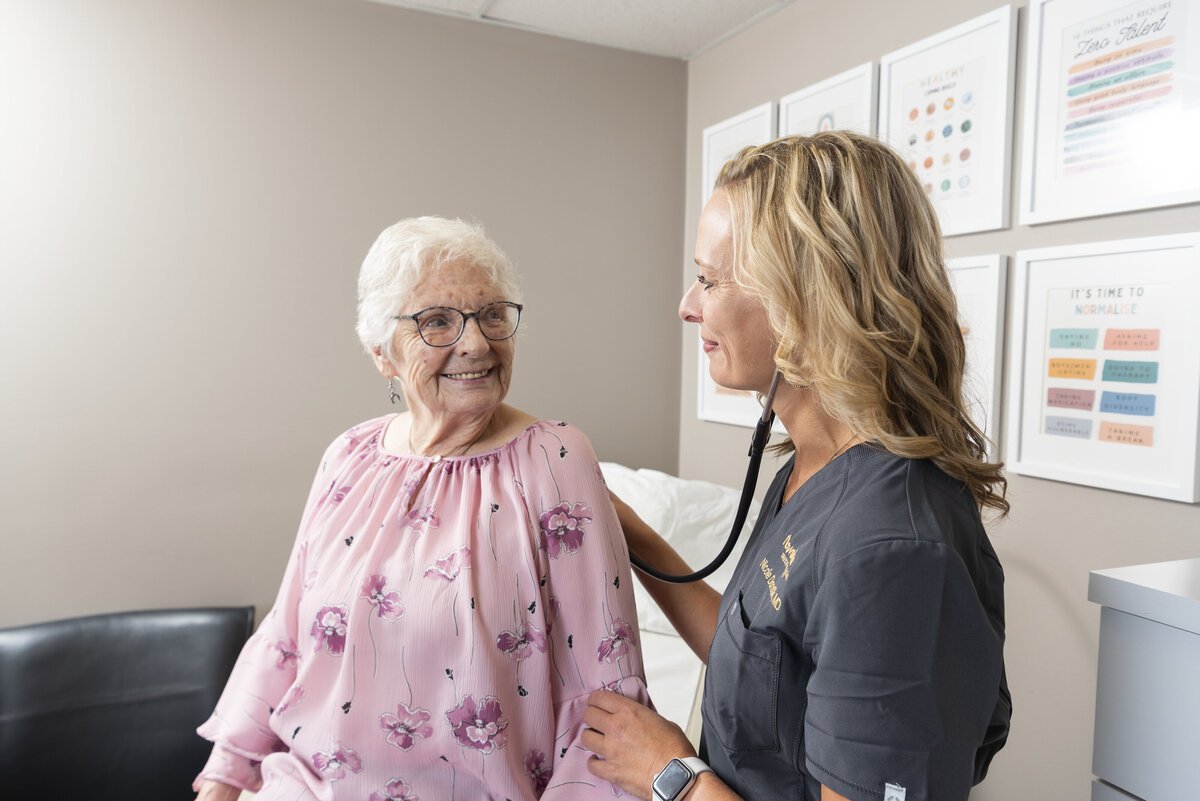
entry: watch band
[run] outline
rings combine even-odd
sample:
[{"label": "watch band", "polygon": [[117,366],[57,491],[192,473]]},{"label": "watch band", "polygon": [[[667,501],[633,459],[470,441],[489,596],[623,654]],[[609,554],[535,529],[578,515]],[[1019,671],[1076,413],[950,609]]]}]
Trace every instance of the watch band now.
[{"label": "watch band", "polygon": [[706,772],[713,772],[712,768],[705,763],[699,756],[682,758],[678,760],[688,767],[695,775],[698,779],[699,774]]}]

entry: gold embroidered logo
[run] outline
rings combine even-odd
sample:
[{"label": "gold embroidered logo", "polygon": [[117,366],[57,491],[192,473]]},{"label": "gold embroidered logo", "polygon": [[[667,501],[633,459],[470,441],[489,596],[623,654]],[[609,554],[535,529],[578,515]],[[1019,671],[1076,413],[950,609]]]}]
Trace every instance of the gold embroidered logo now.
[{"label": "gold embroidered logo", "polygon": [[777,585],[774,574],[768,563],[767,559],[764,558],[760,564],[761,570],[766,580],[773,608],[778,611],[781,607],[781,601],[777,589]]},{"label": "gold embroidered logo", "polygon": [[783,550],[781,557],[784,567],[782,575],[785,581],[789,579],[791,566],[794,562],[797,556],[797,552],[790,542],[790,534],[783,540]]}]

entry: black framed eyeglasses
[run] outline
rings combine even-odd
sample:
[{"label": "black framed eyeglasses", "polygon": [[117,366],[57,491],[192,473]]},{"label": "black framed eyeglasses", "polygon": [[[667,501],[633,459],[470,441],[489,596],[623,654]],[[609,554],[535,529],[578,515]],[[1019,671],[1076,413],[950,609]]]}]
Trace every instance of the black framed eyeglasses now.
[{"label": "black framed eyeglasses", "polygon": [[517,330],[523,305],[506,301],[487,304],[473,312],[466,312],[450,307],[430,307],[412,314],[395,315],[393,319],[404,319],[413,320],[423,341],[432,347],[447,347],[453,345],[461,338],[468,319],[474,318],[483,336],[488,340],[501,341],[512,337]]}]

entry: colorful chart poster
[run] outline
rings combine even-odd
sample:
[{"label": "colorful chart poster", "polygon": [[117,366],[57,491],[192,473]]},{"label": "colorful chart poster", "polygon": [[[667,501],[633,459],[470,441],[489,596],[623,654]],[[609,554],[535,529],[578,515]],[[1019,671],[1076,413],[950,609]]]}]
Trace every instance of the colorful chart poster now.
[{"label": "colorful chart poster", "polygon": [[1200,234],[1018,252],[1017,299],[1024,309],[1015,334],[1012,383],[1015,389],[1010,430],[1009,468],[1019,472],[1191,502],[1197,501],[1197,410],[1200,403],[1200,325],[1193,311],[1200,300]]},{"label": "colorful chart poster", "polygon": [[1008,223],[1016,13],[1007,6],[882,57],[880,73],[880,136],[903,155],[937,208],[943,232],[947,236],[1006,227]]},{"label": "colorful chart poster", "polygon": [[1161,351],[1163,328],[1169,321],[1171,285],[1138,283],[1129,285],[1092,285],[1056,288],[1047,291],[1045,339],[1043,346],[1043,383],[1040,431],[1044,434],[1108,443],[1119,448],[1152,448],[1162,425],[1163,403],[1172,401],[1161,397]]},{"label": "colorful chart poster", "polygon": [[997,255],[947,259],[947,268],[957,299],[960,323],[967,352],[963,391],[965,403],[972,419],[993,444],[989,449],[991,458],[998,458],[999,427],[996,415],[999,408],[1001,384],[1000,368],[1003,344],[1004,305],[1007,257]]},{"label": "colorful chart poster", "polygon": [[1031,9],[1030,71],[1026,91],[1026,152],[1031,154],[1022,179],[1022,222],[1039,222],[1200,200],[1200,153],[1194,145],[1200,110],[1200,11],[1193,0],[1123,0],[1036,0]]},{"label": "colorful chart poster", "polygon": [[876,110],[877,106],[877,69],[872,61],[858,67],[792,93],[782,98],[779,103],[779,136],[806,135],[829,130],[844,130],[874,136],[877,128]]},{"label": "colorful chart poster", "polygon": [[967,202],[979,192],[978,167],[983,163],[979,157],[986,147],[986,130],[997,123],[988,112],[989,106],[980,102],[988,87],[979,85],[986,73],[983,60],[976,58],[962,64],[938,70],[909,82],[902,91],[907,112],[901,134],[908,163],[920,179],[926,193],[934,197],[941,206]]}]

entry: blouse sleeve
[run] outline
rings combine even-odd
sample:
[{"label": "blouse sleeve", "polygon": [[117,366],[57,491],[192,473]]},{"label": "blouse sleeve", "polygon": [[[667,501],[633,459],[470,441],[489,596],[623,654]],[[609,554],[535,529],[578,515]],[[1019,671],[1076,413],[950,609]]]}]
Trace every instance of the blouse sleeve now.
[{"label": "blouse sleeve", "polygon": [[525,765],[527,773],[540,776],[545,788],[543,801],[592,797],[611,799],[616,790],[590,773],[586,766],[591,753],[580,743],[588,694],[599,689],[610,689],[650,706],[645,680],[628,555],[621,529],[589,441],[577,428],[562,423],[549,425],[532,443],[525,496],[534,520],[544,582],[541,595],[548,611],[549,644],[555,669],[552,673],[556,743],[541,765]]},{"label": "blouse sleeve", "polygon": [[293,546],[275,602],[239,655],[230,677],[211,717],[196,730],[200,735],[215,744],[210,758],[193,783],[196,791],[205,780],[213,780],[246,790],[257,791],[261,786],[259,763],[269,754],[287,748],[270,727],[270,717],[286,700],[285,696],[296,679],[299,656],[297,614],[306,571],[305,533],[309,519],[327,490],[331,447],[322,460],[305,507],[298,535]]}]

